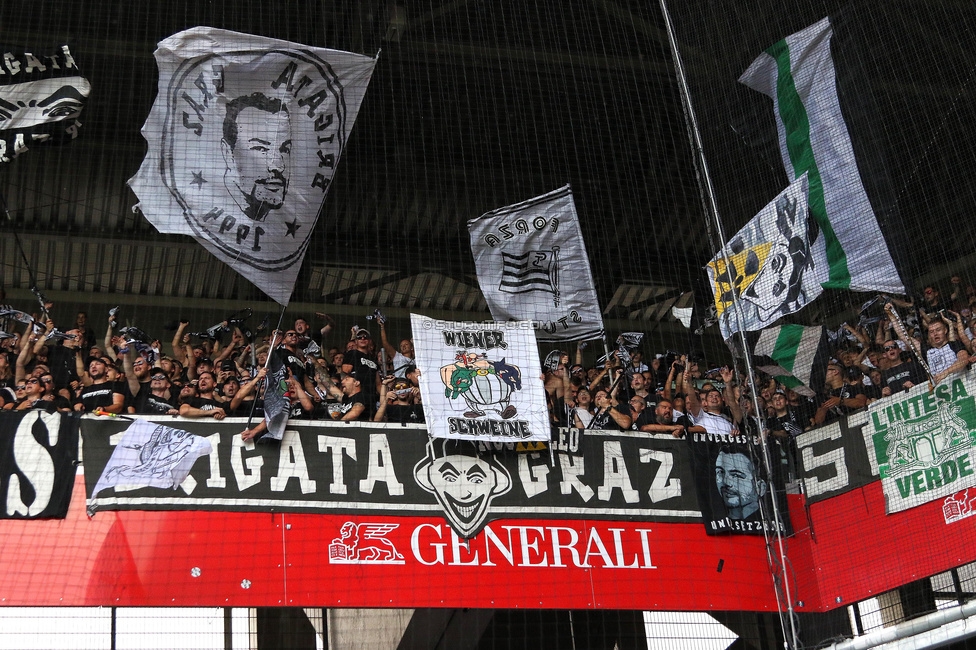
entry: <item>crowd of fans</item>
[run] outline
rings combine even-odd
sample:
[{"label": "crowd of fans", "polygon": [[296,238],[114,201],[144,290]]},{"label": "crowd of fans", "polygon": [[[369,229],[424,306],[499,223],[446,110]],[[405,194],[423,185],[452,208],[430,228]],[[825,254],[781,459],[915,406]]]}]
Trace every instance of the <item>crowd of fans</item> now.
[{"label": "crowd of fans", "polygon": [[[387,336],[385,319],[377,317],[380,337],[379,348],[368,330],[354,326],[347,341],[325,349],[334,322],[325,314],[317,314],[322,326],[314,330],[305,318],[295,318],[292,327],[278,331],[252,333],[242,320],[231,319],[201,332],[191,332],[188,320],[172,324],[173,336],[166,346],[134,327],[117,327],[115,309],[110,312],[104,338],[99,342],[85,312],[78,312],[72,328],[58,329],[47,313],[30,316],[5,305],[0,310],[0,408],[7,410],[41,409],[46,411],[179,416],[189,418],[249,417],[256,423],[264,420],[263,395],[269,368],[284,367],[291,418],[410,423],[423,423],[418,373],[414,364],[412,341],[403,338],[395,348]],[[253,431],[245,430],[244,438],[253,437]]]},{"label": "crowd of fans", "polygon": [[[412,341],[406,337],[394,345],[388,337],[385,319],[377,312],[379,343],[365,328],[353,327],[347,340],[333,346],[333,320],[316,313],[318,328],[297,317],[291,327],[279,331],[251,333],[243,321],[232,318],[202,332],[191,333],[187,320],[177,323],[167,347],[135,328],[118,328],[113,309],[100,343],[85,312],[78,312],[72,328],[60,331],[46,314],[31,317],[5,306],[0,312],[0,408],[8,410],[38,409],[113,414],[171,415],[192,418],[251,417],[254,422],[263,420],[263,393],[270,354],[285,368],[291,418],[406,423],[423,423],[424,419]],[[812,386],[818,397],[806,398],[774,378],[757,372],[755,397],[729,366],[703,372],[700,360],[673,352],[653,355],[646,364],[641,350],[622,346],[590,367],[584,366],[582,343],[571,360],[568,352],[559,352],[545,368],[544,380],[552,426],[633,431],[682,437],[688,433],[726,434],[767,432],[783,440],[867,406],[870,402],[930,380],[937,383],[968,368],[976,343],[973,309],[976,292],[971,286],[964,293],[954,277],[955,291],[945,300],[935,286],[926,287],[918,305],[887,297],[874,301],[878,316],[851,323],[836,332],[823,386]],[[246,439],[261,431],[255,426],[243,432]]]},{"label": "crowd of fans", "polygon": [[[955,277],[951,297],[943,299],[937,286],[926,286],[918,303],[882,295],[863,306],[858,323],[848,324],[831,333],[830,357],[824,369],[825,379],[822,385],[808,387],[815,397],[805,396],[773,377],[754,370],[757,395],[753,396],[740,374],[725,366],[704,373],[695,359],[673,353],[656,354],[650,364],[644,364],[642,352],[620,349],[601,367],[584,368],[579,350],[572,365],[568,353],[561,352],[558,364],[546,371],[545,382],[553,426],[631,430],[682,437],[688,433],[728,434],[766,432],[787,442],[801,432],[836,420],[875,401],[926,382],[939,383],[966,370],[976,359],[976,287],[963,288]],[[756,405],[762,417],[756,417]]]}]

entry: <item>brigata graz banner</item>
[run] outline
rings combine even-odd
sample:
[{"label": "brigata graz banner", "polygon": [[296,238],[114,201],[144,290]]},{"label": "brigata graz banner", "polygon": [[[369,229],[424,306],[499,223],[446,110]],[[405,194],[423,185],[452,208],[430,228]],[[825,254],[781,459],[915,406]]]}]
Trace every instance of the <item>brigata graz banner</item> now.
[{"label": "brigata graz banner", "polygon": [[[147,438],[141,443],[128,431],[133,422],[121,420],[84,420],[82,427],[86,493],[91,514],[103,509],[269,511],[367,515],[442,515],[458,535],[467,539],[478,534],[488,522],[501,518],[590,519],[700,522],[687,444],[681,440],[657,439],[641,433],[563,430],[551,449],[532,450],[523,445],[430,439],[424,429],[290,421],[280,444],[255,445],[240,440],[244,420],[198,421],[164,417],[151,419],[163,427],[144,427]],[[211,449],[198,457],[177,487],[156,487],[173,483],[153,479],[184,460],[199,438],[208,441]],[[127,467],[111,457],[119,443],[146,452],[126,454]],[[127,478],[121,481],[102,478],[106,473]]]},{"label": "brigata graz banner", "polygon": [[18,412],[8,411],[0,412],[0,519],[36,518],[65,518],[69,506],[76,471],[78,442],[78,417],[31,410]]}]

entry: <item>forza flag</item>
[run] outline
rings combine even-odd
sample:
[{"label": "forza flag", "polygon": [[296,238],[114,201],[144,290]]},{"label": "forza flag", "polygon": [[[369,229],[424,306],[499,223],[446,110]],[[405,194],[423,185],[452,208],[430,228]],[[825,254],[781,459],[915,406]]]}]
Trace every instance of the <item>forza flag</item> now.
[{"label": "forza flag", "polygon": [[77,416],[48,413],[42,410],[0,411],[0,519],[25,518],[66,518],[74,483],[78,458],[79,420]]},{"label": "forza flag", "polygon": [[108,462],[105,466],[93,490],[87,506],[91,512],[97,504],[97,497],[102,490],[113,488],[117,492],[145,487],[177,488],[184,482],[197,459],[212,452],[209,439],[185,431],[143,420],[136,420],[123,432]]},{"label": "forza flag", "polygon": [[83,77],[67,45],[62,45],[59,49],[41,53],[3,49],[3,64],[0,68],[0,163],[6,163],[38,144],[70,141],[77,137],[81,125],[80,116],[91,91],[91,84]]},{"label": "forza flag", "polygon": [[142,131],[149,148],[140,170],[129,182],[147,219],[161,232],[189,235],[283,306],[288,303],[314,227],[375,66],[375,58],[199,26],[162,40],[155,53],[159,72],[158,95]]},{"label": "forza flag", "polygon": [[430,436],[437,438],[507,442],[550,441],[550,427],[535,332],[530,322],[470,323],[439,321],[411,313],[411,322],[425,418]]},{"label": "forza flag", "polygon": [[714,295],[717,315],[723,338],[728,339],[739,330],[753,331],[764,328],[784,315],[798,311],[822,292],[821,281],[826,276],[823,237],[817,237],[817,223],[808,218],[807,199],[807,175],[803,174],[746,224],[706,266]]},{"label": "forza flag", "polygon": [[497,321],[534,321],[540,325],[539,339],[546,341],[587,340],[602,337],[604,329],[591,272],[570,187],[568,186],[524,202],[494,210],[467,222],[479,283],[493,317]]},{"label": "forza flag", "polygon": [[823,282],[825,288],[904,293],[905,289],[896,269],[861,180],[850,137],[838,99],[835,71],[830,49],[832,30],[829,17],[774,44],[755,60],[738,80],[773,99],[782,160],[790,178],[798,178],[806,172],[809,176],[809,200],[811,216],[818,223],[830,272]]},{"label": "forza flag", "polygon": [[776,378],[778,382],[804,396],[815,397],[818,389],[824,385],[826,367],[830,357],[830,350],[824,326],[806,327],[799,325],[783,325],[762,330],[754,349],[755,364],[758,369]]}]

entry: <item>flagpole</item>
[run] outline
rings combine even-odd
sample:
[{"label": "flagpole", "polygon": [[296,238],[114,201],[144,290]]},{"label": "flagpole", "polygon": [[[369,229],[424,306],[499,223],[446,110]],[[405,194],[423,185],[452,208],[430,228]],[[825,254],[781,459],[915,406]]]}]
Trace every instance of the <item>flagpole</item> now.
[{"label": "flagpole", "polygon": [[[268,368],[271,357],[274,352],[286,308],[286,306],[282,306],[278,323],[272,335],[267,357],[264,365],[264,369]],[[254,399],[251,406],[245,431],[250,429],[259,394],[255,393]],[[265,377],[266,384],[265,389],[265,393],[267,393],[269,379]],[[252,343],[252,354],[254,347]]]},{"label": "flagpole", "polygon": [[[690,139],[697,162],[699,188],[705,190],[703,200],[706,216],[706,226],[713,225],[712,240],[718,239],[719,252],[727,268],[732,265],[726,247],[727,242],[721,221],[714,188],[705,156],[699,127],[692,103],[686,75],[666,1],[660,0],[660,5],[675,66],[675,70]],[[782,603],[777,599],[781,627],[785,638],[789,630],[788,647],[799,648],[798,630],[796,626],[782,531],[778,525],[782,520],[775,492],[771,499],[782,579],[783,595],[788,613],[788,623],[782,620]],[[732,310],[737,324],[738,334],[743,355],[747,378],[756,415],[760,425],[760,441],[767,473],[771,477],[770,455],[766,438],[763,434],[762,412],[758,400],[758,394],[744,326],[739,297],[732,292]],[[774,588],[778,590],[779,584],[773,575]],[[763,531],[769,549],[768,531]],[[708,224],[709,213],[714,223]],[[762,499],[759,507],[762,511]]]},{"label": "flagpole", "polygon": [[[17,232],[11,228],[15,242],[27,269],[31,285],[30,289],[37,299],[40,304],[42,315],[46,318],[50,318],[44,301],[37,286],[36,275],[27,257]],[[12,218],[9,212],[5,196],[0,190],[0,205],[7,222],[12,224]]]}]

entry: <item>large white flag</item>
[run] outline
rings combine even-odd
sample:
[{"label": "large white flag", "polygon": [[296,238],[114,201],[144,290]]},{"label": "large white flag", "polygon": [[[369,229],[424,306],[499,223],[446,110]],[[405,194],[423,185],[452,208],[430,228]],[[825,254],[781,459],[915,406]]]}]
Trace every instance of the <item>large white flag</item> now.
[{"label": "large white flag", "polygon": [[551,436],[545,391],[534,329],[529,322],[486,323],[439,321],[411,313],[411,324],[425,417],[429,434],[436,438],[509,442],[548,441]]},{"label": "large white flag", "polygon": [[189,235],[283,306],[289,301],[310,237],[363,98],[376,61],[365,56],[199,26],[162,40],[155,53],[159,72],[158,96],[142,131],[148,143],[148,153],[137,175],[129,181],[143,214],[160,232]]},{"label": "large white flag", "polygon": [[824,238],[830,276],[823,282],[826,288],[903,293],[904,287],[889,252],[859,174],[849,133],[841,112],[830,45],[832,30],[828,17],[774,44],[755,60],[739,79],[741,83],[773,98],[783,164],[793,180],[808,172],[810,213],[817,222]]},{"label": "large white flag", "polygon": [[184,482],[197,459],[211,452],[210,440],[194,434],[144,420],[135,420],[127,428],[93,489],[91,501],[103,490],[110,487],[132,489],[143,487],[155,487],[175,489]]},{"label": "large white flag", "polygon": [[807,199],[808,193],[808,176],[804,173],[745,225],[709,263],[706,267],[714,294],[717,315],[723,338],[727,339],[735,332],[742,330],[750,331],[762,329],[785,315],[798,311],[822,293],[821,283],[826,279],[827,260],[823,236],[818,234],[816,222],[809,218]]},{"label": "large white flag", "polygon": [[604,328],[590,268],[571,191],[568,186],[524,202],[494,210],[467,222],[479,283],[493,317],[498,321],[519,320],[536,322],[539,328],[538,339],[548,341],[585,340],[602,337]]}]

